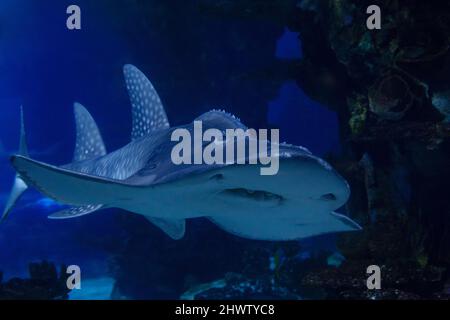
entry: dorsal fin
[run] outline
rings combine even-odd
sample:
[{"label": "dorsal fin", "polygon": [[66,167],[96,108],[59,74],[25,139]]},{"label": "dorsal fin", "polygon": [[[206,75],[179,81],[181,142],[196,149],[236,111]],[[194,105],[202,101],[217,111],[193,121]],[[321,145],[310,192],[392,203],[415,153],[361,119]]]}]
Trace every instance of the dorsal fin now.
[{"label": "dorsal fin", "polygon": [[74,218],[89,214],[94,212],[102,208],[104,206],[102,205],[87,205],[85,206],[71,207],[67,209],[54,213],[48,216],[49,219],[67,219]]},{"label": "dorsal fin", "polygon": [[73,160],[75,162],[86,160],[105,155],[106,153],[106,149],[102,138],[96,123],[86,108],[79,103],[74,103],[74,111],[76,126],[76,143]]},{"label": "dorsal fin", "polygon": [[132,107],[132,130],[131,139],[134,140],[147,135],[156,130],[166,129],[170,127],[168,119],[160,99],[156,91],[151,83],[141,71],[134,66],[127,64],[123,69],[126,85],[129,95]]}]

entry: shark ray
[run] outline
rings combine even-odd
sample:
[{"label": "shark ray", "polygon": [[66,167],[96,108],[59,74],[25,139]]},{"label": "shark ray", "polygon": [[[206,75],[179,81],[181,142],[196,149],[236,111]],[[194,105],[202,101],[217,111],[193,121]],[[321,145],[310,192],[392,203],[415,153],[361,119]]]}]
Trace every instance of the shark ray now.
[{"label": "shark ray", "polygon": [[[12,165],[25,182],[50,198],[75,207],[59,215],[61,218],[74,217],[93,212],[100,208],[118,208],[142,215],[174,239],[182,238],[185,231],[185,220],[190,218],[205,217],[226,231],[245,238],[265,240],[293,240],[331,232],[355,231],[360,229],[359,225],[349,218],[336,212],[349,198],[350,190],[346,181],[327,163],[302,147],[281,143],[277,156],[281,165],[278,174],[271,176],[260,176],[261,165],[238,165],[234,163],[210,164],[174,164],[170,155],[176,143],[170,139],[173,132],[180,128],[193,133],[195,121],[201,121],[205,130],[212,128],[224,133],[227,129],[246,129],[245,125],[236,117],[220,110],[212,110],[195,119],[192,123],[171,128],[160,99],[150,81],[135,66],[127,65],[123,69],[132,106],[133,122],[132,140],[128,144],[117,150],[106,154],[100,152],[91,157],[60,167],[36,161],[24,155],[16,155],[11,158]],[[81,214],[79,208],[86,208]],[[226,149],[226,142],[221,146]]]}]

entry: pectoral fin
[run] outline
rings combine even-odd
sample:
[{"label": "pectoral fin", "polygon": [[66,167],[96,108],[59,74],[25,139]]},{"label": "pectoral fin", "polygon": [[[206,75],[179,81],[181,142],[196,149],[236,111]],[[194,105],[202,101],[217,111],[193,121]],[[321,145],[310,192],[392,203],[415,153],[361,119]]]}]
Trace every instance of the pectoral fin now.
[{"label": "pectoral fin", "polygon": [[87,205],[85,206],[73,207],[54,213],[47,217],[50,219],[67,219],[74,218],[89,214],[94,212],[102,208],[104,206],[102,205]]},{"label": "pectoral fin", "polygon": [[62,203],[78,206],[96,205],[100,205],[104,204],[110,207],[118,207],[123,199],[130,200],[135,196],[141,196],[142,188],[136,187],[117,180],[108,179],[72,171],[43,163],[21,156],[12,156],[11,162],[25,183],[35,188],[50,198]]}]

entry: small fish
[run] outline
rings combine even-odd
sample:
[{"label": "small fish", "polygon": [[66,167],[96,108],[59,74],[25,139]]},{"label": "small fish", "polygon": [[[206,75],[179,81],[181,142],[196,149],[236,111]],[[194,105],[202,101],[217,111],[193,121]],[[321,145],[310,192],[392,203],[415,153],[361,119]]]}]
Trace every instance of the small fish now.
[{"label": "small fish", "polygon": [[327,265],[329,266],[338,267],[345,261],[345,257],[341,254],[338,252],[334,252],[334,253],[328,256],[327,259]]}]

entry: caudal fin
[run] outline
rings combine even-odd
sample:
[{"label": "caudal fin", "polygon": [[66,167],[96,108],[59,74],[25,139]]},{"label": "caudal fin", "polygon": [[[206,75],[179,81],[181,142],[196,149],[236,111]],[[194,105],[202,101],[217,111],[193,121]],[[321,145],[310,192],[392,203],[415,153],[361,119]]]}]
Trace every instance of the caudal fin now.
[{"label": "caudal fin", "polygon": [[[26,190],[27,190],[28,186],[20,176],[19,174],[16,174],[13,186],[11,191],[5,208],[0,219],[0,222],[3,222],[8,216],[14,207],[16,203]],[[28,152],[24,122],[23,107],[22,109],[22,105],[20,109],[22,114],[20,114],[21,120],[21,126],[19,146],[19,155],[28,157]]]}]

